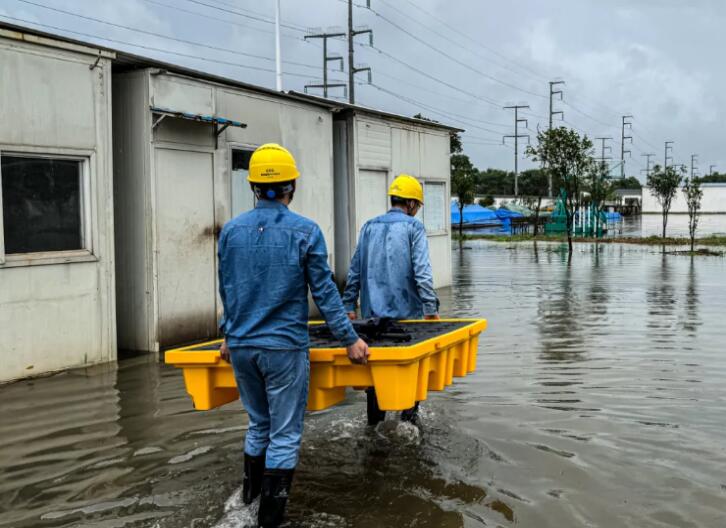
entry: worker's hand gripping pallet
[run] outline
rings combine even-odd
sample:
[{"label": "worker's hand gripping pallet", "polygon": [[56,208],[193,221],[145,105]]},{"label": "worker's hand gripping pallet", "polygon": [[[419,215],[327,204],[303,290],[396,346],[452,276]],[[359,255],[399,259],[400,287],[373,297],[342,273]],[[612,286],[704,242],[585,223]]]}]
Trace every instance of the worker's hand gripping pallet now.
[{"label": "worker's hand gripping pallet", "polygon": [[[346,388],[375,387],[379,405],[382,410],[395,411],[411,408],[415,403],[426,399],[428,391],[440,391],[452,383],[455,377],[462,377],[475,370],[479,336],[486,328],[488,321],[479,319],[446,319],[438,321],[401,321],[402,326],[412,329],[413,341],[393,344],[371,342],[369,359],[367,365],[354,365],[348,360],[345,348],[313,339],[310,351],[310,381],[308,410],[316,411],[328,408],[344,400]],[[167,351],[164,362],[183,369],[186,388],[197,410],[208,410],[238,399],[238,393],[231,365],[222,359],[219,352],[220,340]],[[321,323],[310,323],[312,327]]]}]

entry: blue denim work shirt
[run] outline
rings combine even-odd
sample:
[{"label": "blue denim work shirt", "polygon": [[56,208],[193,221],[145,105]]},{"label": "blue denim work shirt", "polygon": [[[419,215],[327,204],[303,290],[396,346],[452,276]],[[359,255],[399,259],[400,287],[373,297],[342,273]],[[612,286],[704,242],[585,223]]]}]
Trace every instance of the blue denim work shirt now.
[{"label": "blue denim work shirt", "polygon": [[309,349],[308,322],[308,289],[336,339],[346,346],[356,342],[358,337],[344,309],[327,261],[328,255],[323,234],[316,223],[290,211],[283,203],[261,199],[254,209],[238,216],[225,224],[220,236],[218,248],[219,272],[219,286],[224,312],[220,328],[231,348],[240,347],[272,350],[303,351]]},{"label": "blue denim work shirt", "polygon": [[343,302],[347,311],[354,312],[360,294],[361,313],[364,318],[375,317],[400,319],[415,318],[438,313],[439,302],[433,287],[433,278],[425,229],[422,223],[398,208],[392,208],[388,213],[369,220],[361,230],[358,243],[349,269]]}]

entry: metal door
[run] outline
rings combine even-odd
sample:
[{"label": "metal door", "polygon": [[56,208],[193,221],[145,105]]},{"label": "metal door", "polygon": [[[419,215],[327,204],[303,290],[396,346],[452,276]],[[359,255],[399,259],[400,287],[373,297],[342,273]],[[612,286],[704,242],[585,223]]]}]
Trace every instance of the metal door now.
[{"label": "metal door", "polygon": [[157,188],[156,209],[158,262],[157,267],[159,323],[159,342],[161,347],[216,336],[215,249],[215,232],[213,186],[213,157],[211,153],[155,148]]}]

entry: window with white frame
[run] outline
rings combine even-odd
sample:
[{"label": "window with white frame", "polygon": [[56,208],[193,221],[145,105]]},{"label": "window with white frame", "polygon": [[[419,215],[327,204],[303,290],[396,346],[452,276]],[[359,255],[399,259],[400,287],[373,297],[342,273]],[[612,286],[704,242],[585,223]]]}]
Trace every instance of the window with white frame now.
[{"label": "window with white frame", "polygon": [[88,158],[82,158],[1,152],[0,157],[0,207],[2,214],[0,225],[0,258],[23,254],[90,250],[88,210],[88,179],[87,174]]},{"label": "window with white frame", "polygon": [[424,195],[423,220],[427,233],[445,233],[447,228],[446,217],[448,210],[446,196],[446,184],[443,182],[428,181],[424,183]]}]

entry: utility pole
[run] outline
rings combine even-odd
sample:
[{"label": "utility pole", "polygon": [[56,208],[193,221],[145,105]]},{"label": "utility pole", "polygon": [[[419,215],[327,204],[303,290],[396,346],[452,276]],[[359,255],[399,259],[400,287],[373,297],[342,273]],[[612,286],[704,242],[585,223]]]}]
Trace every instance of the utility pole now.
[{"label": "utility pole", "polygon": [[[354,40],[356,36],[364,34],[369,34],[369,44],[373,46],[373,33],[372,29],[366,29],[354,30],[353,23],[353,0],[348,0],[348,56],[349,72],[348,91],[350,104],[355,104],[355,75],[360,72],[367,71],[369,84],[371,82],[372,72],[371,67],[366,67],[356,68],[354,61]],[[367,0],[367,7],[370,8],[370,0]]]},{"label": "utility pole", "polygon": [[519,134],[519,123],[526,123],[524,127],[528,126],[528,121],[524,118],[519,118],[519,109],[530,109],[529,105],[515,105],[504,107],[505,110],[509,109],[514,110],[514,127],[515,131],[514,135],[507,135],[503,136],[503,145],[507,138],[514,138],[515,147],[514,152],[515,183],[514,193],[516,198],[519,194],[518,181],[519,174],[518,167],[518,157],[519,151],[518,146],[519,138],[527,138],[529,144],[529,134]]},{"label": "utility pole", "polygon": [[625,149],[625,141],[629,140],[632,145],[633,139],[633,135],[625,136],[626,127],[632,131],[632,115],[626,115],[622,117],[621,140],[621,179],[625,179],[625,153],[631,155],[631,151]]},{"label": "utility pole", "polygon": [[328,62],[339,61],[340,65],[340,71],[343,71],[343,65],[344,61],[341,56],[329,56],[328,53],[327,43],[329,38],[345,37],[347,34],[343,32],[337,33],[322,33],[306,35],[304,38],[305,40],[312,39],[321,39],[323,42],[323,84],[308,84],[304,87],[306,94],[309,87],[310,88],[323,88],[323,97],[328,98],[328,88],[334,88],[343,87],[344,89],[348,86],[344,83],[328,83]]},{"label": "utility pole", "polygon": [[693,154],[692,156],[691,154],[691,164],[690,171],[691,181],[696,175],[697,170],[696,164],[698,155],[697,154]]},{"label": "utility pole", "polygon": [[601,142],[601,153],[600,160],[603,167],[606,165],[606,161],[613,159],[611,156],[606,156],[606,152],[612,152],[612,147],[606,145],[606,141],[610,141],[614,138],[610,137],[597,137],[596,140]]},{"label": "utility pole", "polygon": [[[559,95],[560,102],[563,98],[563,92],[561,89],[555,90],[556,86],[565,84],[565,81],[549,81],[549,88],[550,93],[549,98],[549,130],[552,130],[553,124],[553,117],[558,114],[564,120],[564,111],[554,111],[553,104],[554,96]],[[553,198],[553,186],[551,173],[548,170],[548,187],[549,197]]]},{"label": "utility pole", "polygon": [[276,88],[279,93],[283,91],[282,83],[281,49],[280,32],[281,17],[280,8],[280,0],[275,0],[275,30],[276,52]]},{"label": "utility pole", "polygon": [[672,163],[673,159],[672,156],[668,156],[670,151],[672,154],[673,148],[673,141],[665,141],[665,149],[664,164],[663,169],[665,170],[668,166],[669,159]]},{"label": "utility pole", "polygon": [[649,153],[645,154],[640,155],[647,158],[646,165],[646,169],[642,169],[641,172],[645,172],[646,174],[646,180],[649,176],[651,171],[651,158],[655,156],[655,154]]},{"label": "utility pole", "polygon": [[713,169],[718,165],[710,165],[709,170],[709,176],[712,176],[713,174]]}]

